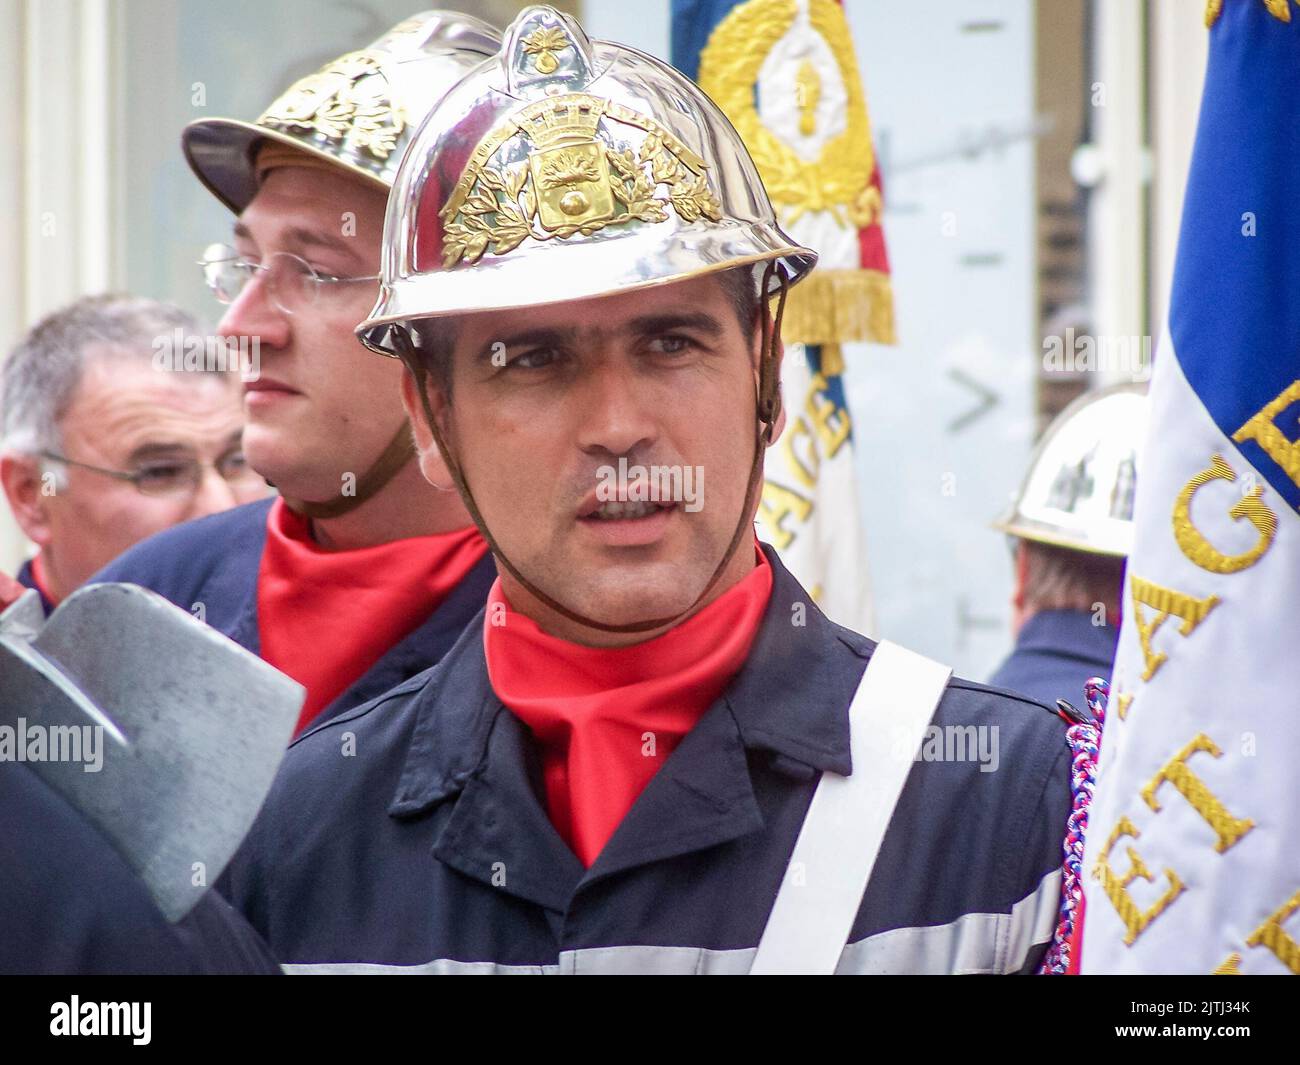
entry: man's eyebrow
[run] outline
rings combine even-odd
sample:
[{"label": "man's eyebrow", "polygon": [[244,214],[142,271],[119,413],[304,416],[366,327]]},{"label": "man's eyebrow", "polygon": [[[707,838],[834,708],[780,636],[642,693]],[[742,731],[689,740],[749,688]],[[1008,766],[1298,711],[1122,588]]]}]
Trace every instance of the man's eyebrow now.
[{"label": "man's eyebrow", "polygon": [[136,447],[128,456],[128,463],[136,463],[151,459],[161,459],[194,458],[194,451],[187,446],[178,443],[158,442],[147,442]]},{"label": "man's eyebrow", "polygon": [[319,248],[342,254],[355,261],[359,261],[351,243],[340,236],[302,227],[294,226],[284,232],[285,243],[301,248]]},{"label": "man's eyebrow", "polygon": [[653,335],[680,330],[692,330],[714,338],[721,336],[724,331],[723,325],[714,315],[704,312],[666,312],[637,317],[630,320],[625,326],[625,330],[636,335]]},{"label": "man's eyebrow", "polygon": [[490,339],[484,342],[476,357],[480,359],[490,357],[494,352],[495,345],[499,343],[509,348],[532,346],[572,345],[579,337],[579,330],[574,327],[537,327]]},{"label": "man's eyebrow", "polygon": [[[300,226],[291,226],[280,235],[286,245],[301,250],[317,248],[332,251],[345,256],[358,265],[361,260],[350,243],[341,237]],[[236,221],[233,228],[234,237],[256,242],[255,238],[247,225],[241,221]]]}]

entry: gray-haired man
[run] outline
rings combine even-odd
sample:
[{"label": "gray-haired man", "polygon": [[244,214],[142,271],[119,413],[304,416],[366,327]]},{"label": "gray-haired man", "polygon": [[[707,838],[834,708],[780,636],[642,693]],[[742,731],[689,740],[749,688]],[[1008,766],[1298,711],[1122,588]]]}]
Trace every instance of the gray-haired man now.
[{"label": "gray-haired man", "polygon": [[[129,546],[163,529],[265,495],[265,483],[245,463],[241,447],[242,409],[237,382],[220,350],[204,343],[198,322],[175,306],[126,296],[108,295],[84,298],[45,317],[12,350],[0,377],[0,482],[19,526],[40,552],[18,572],[19,581],[39,591],[47,611]],[[187,349],[202,357],[186,358]]]}]

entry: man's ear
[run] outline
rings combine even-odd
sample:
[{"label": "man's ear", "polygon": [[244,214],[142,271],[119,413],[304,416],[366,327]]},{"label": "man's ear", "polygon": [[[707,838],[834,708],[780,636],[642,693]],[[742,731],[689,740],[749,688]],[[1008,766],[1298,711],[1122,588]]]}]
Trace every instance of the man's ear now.
[{"label": "man's ear", "polygon": [[[445,488],[450,480],[449,474],[440,454],[428,423],[425,408],[420,396],[417,382],[409,367],[404,366],[401,385],[402,400],[413,434],[422,474],[434,487]],[[445,440],[448,434],[448,408],[443,390],[432,378],[426,375],[425,379],[430,405]]]},{"label": "man's ear", "polygon": [[[782,390],[782,372],[784,357],[784,339],[777,335],[775,341],[777,388],[782,400],[769,446],[776,443],[782,434],[786,424],[786,407]],[[762,353],[762,332],[756,319],[751,346],[751,359],[754,370],[756,390],[759,384]],[[760,307],[758,315],[766,313],[764,309]]]},{"label": "man's ear", "polygon": [[1018,634],[1026,619],[1025,614],[1029,573],[1029,553],[1026,541],[1020,538],[1017,543],[1014,561],[1015,572],[1011,603],[1013,610],[1012,626],[1014,634]]},{"label": "man's ear", "polygon": [[16,521],[28,539],[42,547],[47,546],[51,538],[51,528],[48,510],[50,497],[42,491],[44,484],[39,461],[33,457],[12,453],[0,454],[0,483]]},{"label": "man's ear", "polygon": [[[777,442],[783,434],[786,423],[786,406],[784,399],[783,387],[780,377],[778,378],[777,388],[782,400],[774,428],[771,441],[768,446],[771,446]],[[777,363],[779,368],[783,363],[783,359]],[[783,355],[783,348],[780,353]]]}]

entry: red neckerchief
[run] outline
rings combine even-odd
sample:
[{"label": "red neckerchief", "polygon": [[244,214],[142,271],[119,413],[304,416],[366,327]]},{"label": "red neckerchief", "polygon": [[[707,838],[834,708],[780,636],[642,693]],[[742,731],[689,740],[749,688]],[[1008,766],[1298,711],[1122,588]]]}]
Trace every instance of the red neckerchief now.
[{"label": "red neckerchief", "polygon": [[688,620],[652,640],[621,648],[592,648],[547,635],[530,618],[510,610],[498,578],[490,591],[484,627],[485,654],[491,685],[503,704],[528,725],[540,745],[549,819],[585,866],[590,867],[648,782],[744,663],[758,630],[772,587],[772,568],[756,546],[757,564],[747,576]]},{"label": "red neckerchief", "polygon": [[425,621],[483,556],[488,546],[474,526],[443,534],[413,537],[346,551],[329,551],[312,540],[308,520],[277,499],[269,510],[266,543],[258,573],[257,604],[262,658],[307,687],[307,698],[296,728],[300,731],[369,669],[394,645]]}]

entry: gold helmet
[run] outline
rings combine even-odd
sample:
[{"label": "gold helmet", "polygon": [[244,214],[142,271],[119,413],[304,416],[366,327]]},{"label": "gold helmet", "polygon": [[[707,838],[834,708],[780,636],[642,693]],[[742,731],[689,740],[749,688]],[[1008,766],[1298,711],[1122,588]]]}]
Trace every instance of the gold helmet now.
[{"label": "gold helmet", "polygon": [[404,150],[420,121],[442,94],[478,63],[495,54],[501,40],[496,30],[477,19],[454,12],[428,11],[406,19],[366,48],[346,54],[290,87],[253,123],[224,118],[201,119],[188,125],[182,133],[182,149],[193,171],[210,191],[237,215],[245,209],[258,189],[256,156],[266,142],[275,142],[335,164],[385,191],[391,186]]},{"label": "gold helmet", "polygon": [[1134,493],[1139,460],[1147,425],[1146,385],[1121,384],[1083,395],[1067,406],[1048,428],[1031,457],[1029,469],[1014,502],[995,527],[1020,538],[1089,553],[1126,557],[1132,548]]},{"label": "gold helmet", "polygon": [[389,326],[451,314],[571,301],[669,282],[749,264],[780,263],[787,283],[798,281],[813,267],[817,256],[781,232],[760,177],[740,137],[715,104],[687,77],[660,61],[624,45],[590,40],[575,20],[545,5],[526,8],[508,29],[500,55],[465,77],[429,114],[398,171],[386,218],[380,301],[357,332],[372,350],[393,356]]}]

